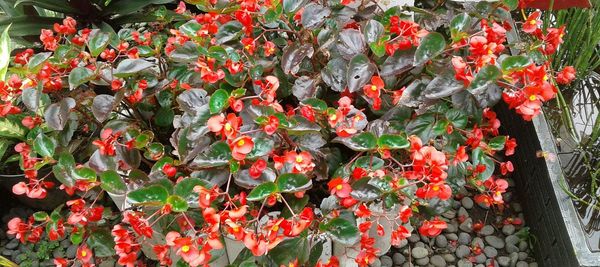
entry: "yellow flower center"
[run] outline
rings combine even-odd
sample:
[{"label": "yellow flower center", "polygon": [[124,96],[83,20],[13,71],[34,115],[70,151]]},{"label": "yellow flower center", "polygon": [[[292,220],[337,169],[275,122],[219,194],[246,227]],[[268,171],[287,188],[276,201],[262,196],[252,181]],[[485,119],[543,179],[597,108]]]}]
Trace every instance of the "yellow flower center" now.
[{"label": "yellow flower center", "polygon": [[565,35],[561,33],[559,36],[559,38],[561,38]]},{"label": "yellow flower center", "polygon": [[299,155],[297,156],[296,156],[295,160],[297,163],[301,163],[303,160],[303,158]]},{"label": "yellow flower center", "polygon": [[226,123],[225,126],[226,131],[231,131],[232,127],[230,123]]},{"label": "yellow flower center", "polygon": [[247,45],[243,47],[247,50],[250,50],[251,49],[251,45]]},{"label": "yellow flower center", "polygon": [[338,190],[340,190],[344,187],[340,184],[336,186],[337,191]]},{"label": "yellow flower center", "polygon": [[246,143],[245,142],[242,138],[242,140],[240,140],[237,142],[238,146],[242,146]]},{"label": "yellow flower center", "polygon": [[488,55],[494,54],[492,53],[494,52],[490,49],[488,49],[488,53],[487,51]]},{"label": "yellow flower center", "polygon": [[81,253],[82,258],[83,257],[86,257],[87,253],[87,251],[83,250]]},{"label": "yellow flower center", "polygon": [[337,118],[337,116],[338,115],[334,114],[330,116],[330,120],[336,120]]},{"label": "yellow flower center", "polygon": [[534,25],[538,22],[535,20],[531,20],[529,23],[529,24]]},{"label": "yellow flower center", "polygon": [[241,227],[235,227],[234,226],[233,231],[237,233],[238,232],[241,230],[239,228]]},{"label": "yellow flower center", "polygon": [[372,85],[371,88],[372,91],[376,91],[377,89],[378,88],[374,85]]},{"label": "yellow flower center", "polygon": [[272,227],[272,231],[278,231],[279,230],[279,226],[277,225],[275,225]]},{"label": "yellow flower center", "polygon": [[544,75],[543,80],[546,81],[548,80],[548,76],[546,75]]},{"label": "yellow flower center", "polygon": [[185,245],[180,249],[185,253],[187,253],[190,249],[191,248],[187,245]]},{"label": "yellow flower center", "polygon": [[501,192],[499,191],[495,192],[495,194],[499,196],[500,194],[501,196]]},{"label": "yellow flower center", "polygon": [[434,192],[435,191],[437,191],[441,188],[440,187],[436,185],[436,186],[433,187]]},{"label": "yellow flower center", "polygon": [[538,98],[534,95],[530,95],[532,96],[529,96],[529,100],[532,101],[534,101]]}]

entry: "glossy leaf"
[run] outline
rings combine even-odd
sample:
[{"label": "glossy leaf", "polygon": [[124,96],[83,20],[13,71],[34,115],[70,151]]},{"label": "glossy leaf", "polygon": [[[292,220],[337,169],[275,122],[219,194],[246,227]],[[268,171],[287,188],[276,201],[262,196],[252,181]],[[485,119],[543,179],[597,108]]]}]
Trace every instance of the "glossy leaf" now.
[{"label": "glossy leaf", "polygon": [[220,112],[229,106],[229,93],[226,91],[222,89],[217,89],[211,96],[209,102],[209,107],[212,114],[218,113]]},{"label": "glossy leaf", "polygon": [[494,150],[498,151],[504,149],[505,144],[506,140],[506,136],[497,136],[493,138],[488,142],[488,147]]},{"label": "glossy leaf", "polygon": [[194,192],[194,187],[199,186],[203,187],[208,188],[210,187],[207,182],[199,178],[189,177],[191,178],[186,178],[181,180],[174,186],[173,193],[174,194],[179,196],[186,200],[188,204],[193,207],[198,207],[198,194]]},{"label": "glossy leaf", "polygon": [[526,56],[521,55],[517,55],[515,56],[509,56],[503,59],[501,63],[501,65],[502,71],[506,72],[510,72],[522,70],[528,66],[532,64],[532,62],[530,58]]},{"label": "glossy leaf", "polygon": [[262,200],[273,194],[277,193],[278,189],[276,184],[272,182],[266,182],[256,187],[248,194],[247,199],[249,201],[257,201]]},{"label": "glossy leaf", "polygon": [[287,173],[279,176],[276,181],[276,184],[279,191],[282,192],[290,193],[304,191],[308,189],[313,185],[310,179],[305,176],[307,175],[301,174]]},{"label": "glossy leaf", "polygon": [[356,92],[363,89],[361,88],[369,82],[376,69],[376,66],[372,63],[366,55],[362,54],[358,54],[352,58],[349,64],[346,80],[347,80],[348,90],[351,92]]},{"label": "glossy leaf", "polygon": [[371,43],[376,42],[381,36],[384,32],[384,26],[379,21],[371,19],[366,24],[364,28],[364,35],[366,42],[370,44]]},{"label": "glossy leaf", "polygon": [[306,0],[283,0],[283,10],[287,13],[291,13],[295,12],[301,7],[305,5],[308,1]]},{"label": "glossy leaf", "polygon": [[127,201],[132,204],[141,205],[161,206],[165,204],[169,195],[169,193],[166,188],[161,185],[153,185],[145,187],[129,192],[127,195]]},{"label": "glossy leaf", "polygon": [[336,47],[340,54],[346,59],[352,59],[352,57],[356,55],[364,52],[367,43],[365,42],[364,35],[359,31],[355,29],[345,29],[340,32],[338,36],[338,40],[336,43]]},{"label": "glossy leaf", "polygon": [[377,143],[380,148],[387,149],[404,149],[409,147],[410,145],[408,139],[403,136],[397,135],[393,135],[385,134],[380,136],[377,142]]},{"label": "glossy leaf", "polygon": [[85,67],[78,67],[74,69],[69,73],[69,75],[68,80],[70,89],[72,90],[81,85],[88,82],[93,79],[94,73],[93,71]]},{"label": "glossy leaf", "polygon": [[475,89],[484,87],[492,83],[495,83],[497,79],[501,77],[502,73],[496,66],[492,65],[486,65],[476,74],[470,86],[470,88],[471,88]]},{"label": "glossy leaf", "polygon": [[54,140],[44,134],[39,134],[34,141],[34,146],[33,144],[34,151],[38,153],[40,156],[45,157],[52,157],[56,148],[56,144]]},{"label": "glossy leaf", "polygon": [[307,76],[302,76],[297,79],[296,80],[292,88],[293,95],[299,100],[302,101],[309,98],[315,97],[317,89],[315,80]]},{"label": "glossy leaf", "polygon": [[324,230],[328,232],[334,240],[342,244],[347,245],[354,245],[359,239],[359,233],[358,229],[355,225],[348,221],[342,218],[338,217],[331,220],[323,226]]},{"label": "glossy leaf", "polygon": [[446,42],[444,38],[440,33],[435,32],[431,32],[423,38],[415,53],[413,65],[417,66],[425,63],[438,55],[442,53],[446,46]]},{"label": "glossy leaf", "polygon": [[184,212],[188,210],[189,206],[187,201],[181,197],[177,195],[171,195],[166,199],[167,204],[171,205],[172,211],[175,212]]},{"label": "glossy leaf", "polygon": [[46,52],[42,53],[39,53],[34,55],[30,58],[28,63],[27,66],[30,72],[35,73],[36,73],[40,70],[42,66],[48,59],[52,54],[51,52]]},{"label": "glossy leaf", "polygon": [[432,81],[428,83],[423,92],[426,98],[431,99],[437,99],[450,96],[462,90],[466,89],[463,82],[457,81],[453,74],[449,73],[436,76]]},{"label": "glossy leaf", "polygon": [[368,183],[372,179],[368,177],[364,177],[352,183],[352,190],[350,194],[354,199],[365,202],[372,201],[380,197],[382,193],[378,188]]},{"label": "glossy leaf", "polygon": [[340,137],[336,137],[333,142],[341,143],[345,145],[349,148],[355,151],[367,151],[375,149],[377,144],[377,139],[374,134],[368,132],[364,132],[359,134],[352,137],[344,138]]},{"label": "glossy leaf", "polygon": [[110,41],[111,37],[110,33],[103,32],[100,30],[93,30],[90,36],[87,44],[91,55],[94,57],[96,57],[101,54],[108,45]]},{"label": "glossy leaf", "polygon": [[153,64],[143,59],[125,59],[120,62],[115,71],[114,74],[117,77],[125,78],[126,77],[132,76],[140,72],[150,68],[154,66]]},{"label": "glossy leaf", "polygon": [[301,21],[302,25],[307,29],[312,30],[316,29],[322,25],[327,17],[331,14],[331,10],[327,7],[325,7],[319,4],[313,3],[309,3],[311,4],[306,5],[302,14]]},{"label": "glossy leaf", "polygon": [[115,104],[115,97],[111,95],[101,94],[103,95],[98,95],[94,98],[91,109],[94,116],[99,122],[102,122],[106,120],[109,116]]},{"label": "glossy leaf", "polygon": [[331,89],[337,92],[341,92],[345,89],[346,85],[346,74],[348,67],[347,62],[343,58],[339,57],[334,58],[328,62],[326,67],[321,70],[321,75],[324,82],[331,87]]},{"label": "glossy leaf", "polygon": [[249,159],[254,159],[265,156],[271,153],[274,147],[275,147],[275,143],[272,139],[266,138],[253,138],[254,145],[251,152],[245,157]]},{"label": "glossy leaf", "polygon": [[305,44],[300,46],[294,45],[296,44],[292,44],[286,48],[283,53],[281,60],[281,65],[282,69],[285,74],[295,74],[299,71],[299,67],[303,60],[307,57],[309,58],[313,56],[314,50],[313,46],[309,44]]},{"label": "glossy leaf", "polygon": [[112,170],[108,170],[101,173],[99,176],[101,183],[101,188],[108,192],[113,194],[120,195],[125,194],[127,190],[127,187],[122,177],[116,171]]},{"label": "glossy leaf", "polygon": [[199,155],[195,158],[191,164],[192,167],[197,167],[201,168],[208,167],[215,167],[228,165],[231,158],[231,151],[229,146],[224,142],[217,142],[212,145],[203,153]]},{"label": "glossy leaf", "polygon": [[462,32],[466,31],[471,24],[471,17],[466,13],[460,13],[453,18],[450,24],[450,28],[453,33],[458,32]]},{"label": "glossy leaf", "polygon": [[0,81],[5,81],[5,77],[7,72],[10,60],[10,54],[11,52],[9,30],[10,26],[6,27],[0,36]]},{"label": "glossy leaf", "polygon": [[0,118],[0,137],[15,139],[23,139],[29,130],[23,126],[19,118],[12,116],[8,116],[6,117]]},{"label": "glossy leaf", "polygon": [[115,253],[114,247],[115,243],[108,229],[96,229],[90,232],[87,241],[88,246],[92,249],[95,257],[112,257]]}]

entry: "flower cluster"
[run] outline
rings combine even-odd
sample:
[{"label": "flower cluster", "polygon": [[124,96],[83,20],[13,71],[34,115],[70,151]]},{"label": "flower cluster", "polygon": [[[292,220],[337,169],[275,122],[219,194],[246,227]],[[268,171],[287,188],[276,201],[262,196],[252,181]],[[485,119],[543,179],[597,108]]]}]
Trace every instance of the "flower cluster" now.
[{"label": "flower cluster", "polygon": [[[516,139],[499,134],[500,122],[492,108],[502,98],[528,121],[540,112],[542,103],[555,97],[556,83],[567,84],[576,77],[572,67],[553,73],[549,64],[527,56],[535,52],[547,57],[555,52],[562,39],[562,29],[540,29],[539,14],[533,12],[519,29],[495,14],[503,5],[488,3],[490,14],[455,13],[450,28],[432,29],[406,18],[400,6],[384,11],[365,2],[344,1],[327,7],[316,1],[192,1],[203,13],[196,15],[187,3],[180,1],[172,15],[139,29],[122,28],[115,31],[87,28],[68,17],[39,35],[45,52],[19,51],[13,58],[8,80],[0,84],[0,112],[1,136],[15,142],[13,162],[22,170],[26,179],[12,187],[15,194],[44,199],[55,186],[72,197],[50,214],[40,211],[26,220],[15,218],[9,222],[9,232],[23,242],[37,242],[45,233],[52,240],[68,235],[79,248],[74,259],[55,258],[56,266],[94,266],[96,256],[110,252],[120,265],[136,266],[148,252],[163,265],[207,266],[214,261],[274,263],[279,266],[303,266],[321,255],[308,255],[328,240],[358,252],[310,262],[316,266],[337,266],[348,260],[367,267],[384,251],[376,244],[379,237],[387,236],[395,246],[415,232],[433,238],[448,227],[444,218],[419,212],[424,208],[459,200],[455,189],[465,186],[482,206],[504,207],[503,195],[508,185],[504,177],[514,170],[511,162],[503,158],[515,153]],[[506,32],[515,30],[526,32],[530,46],[517,55],[510,55]],[[246,248],[238,255],[225,255],[224,249],[233,242]],[[358,11],[369,8],[375,14],[365,15]],[[287,253],[291,246],[300,253]]]}]

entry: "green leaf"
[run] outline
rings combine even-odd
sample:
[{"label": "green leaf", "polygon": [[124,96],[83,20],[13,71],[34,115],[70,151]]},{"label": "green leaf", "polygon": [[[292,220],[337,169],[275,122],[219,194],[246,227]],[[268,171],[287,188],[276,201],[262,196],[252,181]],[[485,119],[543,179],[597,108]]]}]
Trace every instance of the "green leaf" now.
[{"label": "green leaf", "polygon": [[472,89],[476,89],[484,87],[495,82],[496,82],[497,79],[501,77],[502,73],[496,66],[492,65],[486,65],[476,74],[470,86]]},{"label": "green leaf", "polygon": [[110,33],[106,33],[101,31],[102,30],[94,30],[89,38],[88,44],[87,44],[90,51],[90,54],[94,57],[96,57],[102,53],[108,45],[110,41],[111,37]]},{"label": "green leaf", "polygon": [[528,66],[532,64],[532,62],[530,58],[526,56],[521,55],[517,55],[515,56],[509,56],[503,59],[502,63],[501,64],[502,71],[507,72],[519,71],[522,70]]},{"label": "green leaf", "polygon": [[401,149],[408,148],[410,145],[408,139],[403,136],[399,135],[393,135],[385,134],[380,136],[377,142],[379,147],[385,149]]},{"label": "green leaf", "polygon": [[49,215],[46,212],[42,211],[38,211],[33,214],[34,220],[40,222],[44,222],[49,219]]},{"label": "green leaf", "polygon": [[[299,263],[304,262],[309,252],[308,249],[308,238],[297,237],[295,238],[287,239],[280,243],[274,248],[267,253],[276,264],[276,266],[284,266],[293,261],[297,259]],[[295,253],[290,253],[292,251]]]},{"label": "green leaf", "polygon": [[209,108],[212,114],[215,114],[220,112],[229,106],[229,94],[226,90],[222,89],[217,89],[211,96],[209,102]]},{"label": "green leaf", "polygon": [[114,255],[115,253],[114,247],[115,243],[108,229],[96,229],[93,231],[91,231],[90,235],[87,241],[87,243],[93,251],[95,257],[109,257]]},{"label": "green leaf", "polygon": [[40,70],[42,66],[46,61],[52,54],[51,52],[45,52],[43,53],[39,53],[35,55],[30,58],[27,66],[30,72],[35,73],[36,73]]},{"label": "green leaf", "polygon": [[506,136],[497,136],[493,138],[488,142],[488,147],[494,150],[498,151],[504,149],[505,144],[506,140]]},{"label": "green leaf", "polygon": [[145,187],[129,192],[127,195],[127,201],[132,204],[138,205],[161,206],[165,204],[169,195],[168,190],[164,186],[160,185],[153,185]]},{"label": "green leaf", "polygon": [[5,28],[1,36],[0,37],[0,81],[5,81],[5,77],[7,72],[10,60],[10,55],[11,51],[10,44],[10,39],[8,31],[9,31],[10,25],[9,26]]},{"label": "green leaf", "polygon": [[192,167],[198,167],[202,168],[211,167],[216,167],[228,165],[231,158],[231,151],[229,145],[224,142],[218,142],[211,145],[208,150],[204,153],[196,157],[191,164]]},{"label": "green leaf", "polygon": [[199,178],[189,177],[191,178],[186,178],[181,180],[174,186],[173,193],[183,198],[189,204],[193,207],[198,205],[198,194],[193,191],[194,187],[199,186],[206,188],[210,188],[207,182]]},{"label": "green leaf", "polygon": [[184,34],[190,37],[192,37],[197,36],[197,32],[203,27],[195,20],[191,20],[187,22],[180,26],[179,30]]},{"label": "green leaf", "polygon": [[56,144],[54,140],[47,136],[42,133],[38,135],[34,141],[34,151],[43,157],[52,157],[56,148]]},{"label": "green leaf", "polygon": [[87,167],[79,167],[74,169],[73,176],[76,180],[80,180],[89,181],[91,182],[96,181],[96,172],[94,169]]},{"label": "green leaf", "polygon": [[376,20],[370,19],[366,24],[363,31],[365,39],[365,41],[369,44],[376,42],[381,36],[384,32],[384,27],[382,23]]},{"label": "green leaf", "polygon": [[122,78],[132,76],[142,71],[154,66],[154,64],[142,59],[125,59],[120,62],[115,71],[114,76]]},{"label": "green leaf", "polygon": [[359,134],[352,137],[347,138],[337,137],[332,141],[334,142],[341,143],[345,145],[349,148],[355,151],[367,151],[375,149],[377,144],[377,139],[375,135],[369,132],[364,132]]},{"label": "green leaf", "polygon": [[451,20],[450,27],[452,33],[454,34],[457,32],[462,32],[466,31],[471,24],[471,17],[466,13],[462,13],[457,15]]},{"label": "green leaf", "polygon": [[268,182],[261,184],[256,187],[248,194],[247,199],[249,201],[257,201],[262,200],[268,197],[273,194],[277,193],[278,189],[276,184],[272,182]]},{"label": "green leaf", "polygon": [[15,2],[14,7],[20,7],[22,6],[31,5],[45,9],[61,13],[70,14],[74,13],[77,14],[81,14],[81,10],[71,7],[70,2],[63,0],[19,0]]},{"label": "green leaf", "polygon": [[326,102],[320,99],[316,98],[309,98],[302,101],[303,104],[308,105],[312,107],[317,111],[322,112],[326,110],[328,106],[327,106]]},{"label": "green leaf", "polygon": [[70,234],[70,238],[71,242],[75,245],[79,245],[83,240],[83,236],[85,232],[84,228],[79,228],[77,232],[73,232]]},{"label": "green leaf", "polygon": [[415,53],[413,66],[417,66],[425,63],[431,59],[442,53],[446,46],[446,42],[443,36],[439,33],[435,32],[432,32],[425,36],[422,40]]},{"label": "green leaf", "polygon": [[93,71],[85,67],[77,67],[70,72],[68,78],[69,85],[71,90],[75,89],[76,87],[85,83],[88,82],[93,79],[94,73]]},{"label": "green leaf", "polygon": [[495,164],[492,158],[485,154],[485,152],[479,147],[474,149],[473,148],[471,156],[473,163],[474,167],[480,164],[486,167],[485,171],[477,176],[480,180],[484,181],[491,177],[495,169]]},{"label": "green leaf", "polygon": [[174,115],[174,110],[171,108],[167,108],[161,107],[156,113],[154,117],[154,121],[158,126],[163,127],[169,127],[172,125],[175,114]]},{"label": "green leaf", "polygon": [[355,225],[348,221],[342,218],[338,217],[333,219],[323,226],[324,230],[328,232],[332,237],[336,241],[345,245],[354,245],[359,239],[359,233],[358,229]]},{"label": "green leaf", "polygon": [[306,0],[283,0],[283,10],[287,13],[291,13],[295,12],[301,7],[305,5],[308,1]]},{"label": "green leaf", "polygon": [[430,114],[425,114],[418,116],[409,122],[406,127],[406,131],[407,135],[418,135],[421,140],[426,143],[433,137],[433,127],[435,123],[435,117]]},{"label": "green leaf", "polygon": [[9,116],[0,118],[0,137],[12,138],[19,139],[23,139],[27,133],[28,129],[24,127],[21,123],[19,118],[15,116]]},{"label": "green leaf", "polygon": [[213,46],[208,49],[208,57],[213,58],[223,63],[229,58],[227,52],[223,47],[217,46]]},{"label": "green leaf", "polygon": [[467,125],[468,121],[468,117],[467,116],[462,110],[456,109],[452,109],[448,111],[447,111],[445,115],[446,117],[453,126],[460,129],[464,129]]},{"label": "green leaf", "polygon": [[127,190],[127,187],[123,179],[116,171],[112,170],[107,170],[100,174],[101,188],[108,192],[113,194],[120,195],[125,194]]},{"label": "green leaf", "polygon": [[74,186],[75,182],[74,177],[73,179],[72,172],[74,171],[75,163],[74,157],[70,153],[66,152],[61,152],[58,157],[58,164],[54,165],[52,169],[54,175],[57,180],[63,184],[69,187]]},{"label": "green leaf", "polygon": [[304,191],[308,189],[312,186],[312,181],[303,174],[287,173],[279,176],[276,181],[276,185],[280,192],[284,192],[288,193]]},{"label": "green leaf", "polygon": [[357,159],[352,166],[354,168],[359,167],[368,170],[376,170],[380,169],[384,166],[385,162],[381,158],[373,156],[362,156]]},{"label": "green leaf", "polygon": [[166,202],[171,205],[172,211],[177,212],[183,212],[187,211],[189,207],[187,201],[181,197],[177,195],[172,195],[168,197]]},{"label": "green leaf", "polygon": [[246,158],[249,159],[254,159],[265,156],[271,153],[274,147],[275,147],[275,143],[272,139],[266,138],[253,138],[254,145],[252,150],[249,154],[248,153]]},{"label": "green leaf", "polygon": [[519,1],[520,0],[502,0],[503,4],[511,10],[511,11],[517,9]]}]

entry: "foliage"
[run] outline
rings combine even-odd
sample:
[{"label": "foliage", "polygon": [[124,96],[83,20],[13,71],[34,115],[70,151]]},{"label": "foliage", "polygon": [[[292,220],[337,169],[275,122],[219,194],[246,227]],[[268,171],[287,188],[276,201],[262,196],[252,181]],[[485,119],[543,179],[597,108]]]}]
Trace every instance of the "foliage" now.
[{"label": "foliage", "polygon": [[[519,44],[506,42],[511,16],[501,3],[481,3],[476,6],[449,5],[455,16],[432,28],[426,16],[418,23],[408,20],[398,6],[385,11],[370,2],[334,1],[196,1],[180,2],[175,12],[186,21],[156,21],[144,31],[125,28],[116,33],[94,28],[81,28],[71,16],[39,35],[46,52],[22,51],[12,58],[8,81],[2,84],[0,136],[14,144],[16,162],[29,180],[13,186],[13,193],[43,199],[49,187],[58,186],[74,197],[49,214],[40,211],[27,220],[16,218],[9,222],[9,232],[24,242],[37,242],[44,233],[52,240],[67,234],[79,247],[75,260],[86,266],[93,264],[93,257],[116,256],[122,265],[133,265],[141,251],[165,265],[205,265],[223,254],[224,240],[237,240],[246,246],[234,263],[295,264],[316,263],[319,243],[326,236],[344,245],[359,244],[361,252],[355,261],[362,266],[373,262],[377,251],[368,233],[371,227],[381,232],[376,207],[393,212],[391,237],[393,245],[410,236],[409,223],[423,235],[434,237],[447,227],[445,220],[425,212],[452,200],[452,194],[462,187],[475,191],[480,205],[503,205],[502,195],[509,184],[501,177],[512,171],[512,164],[502,158],[514,154],[516,140],[498,134],[500,123],[491,109],[502,98],[528,121],[539,113],[542,103],[555,97],[555,77],[546,64],[528,55],[553,53],[563,37],[560,29],[540,30],[537,18],[532,18],[521,30],[531,34],[531,39]],[[110,196],[121,210],[122,224],[104,224],[106,216],[114,216],[111,207],[103,207],[98,200]],[[303,251],[293,260],[276,252],[288,246]],[[519,55],[510,55],[507,48],[524,47]],[[54,259],[59,267],[73,263],[64,259]],[[53,169],[49,175],[37,175],[42,168]],[[192,5],[205,13],[195,14],[188,9]]]}]

